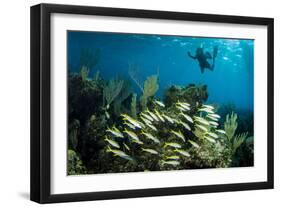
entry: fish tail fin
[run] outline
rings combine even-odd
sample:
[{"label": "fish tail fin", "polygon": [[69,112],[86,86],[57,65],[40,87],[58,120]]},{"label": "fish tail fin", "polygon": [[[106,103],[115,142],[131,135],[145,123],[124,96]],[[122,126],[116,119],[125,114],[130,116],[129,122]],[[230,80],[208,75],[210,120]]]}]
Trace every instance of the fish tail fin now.
[{"label": "fish tail fin", "polygon": [[108,145],[108,149],[107,147],[106,152],[111,152],[112,150]]}]

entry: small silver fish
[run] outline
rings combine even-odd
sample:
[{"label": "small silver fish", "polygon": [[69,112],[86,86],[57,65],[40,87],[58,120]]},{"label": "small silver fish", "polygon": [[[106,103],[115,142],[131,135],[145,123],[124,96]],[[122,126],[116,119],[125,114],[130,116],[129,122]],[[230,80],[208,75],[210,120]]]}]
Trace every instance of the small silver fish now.
[{"label": "small silver fish", "polygon": [[210,124],[207,120],[201,117],[195,116],[194,115],[195,122],[198,122],[204,125],[209,126]]},{"label": "small silver fish", "polygon": [[128,126],[128,127],[132,129],[136,129],[137,128],[133,125],[127,122],[123,123]]},{"label": "small silver fish", "polygon": [[153,154],[157,154],[159,153],[155,150],[147,148],[142,148],[142,151],[149,152],[147,153]]},{"label": "small silver fish", "polygon": [[111,128],[113,129],[108,128],[106,131],[111,133],[112,134],[117,137],[123,138],[124,137],[122,133],[119,131],[120,130],[115,127]]},{"label": "small silver fish", "polygon": [[193,123],[193,119],[188,115],[181,112],[180,115],[182,115],[185,119],[191,123]]},{"label": "small silver fish", "polygon": [[164,118],[163,118],[159,112],[155,109],[156,110],[154,110],[157,117],[163,122],[165,122]]},{"label": "small silver fish", "polygon": [[185,103],[181,102],[178,101],[176,104],[176,105],[181,107],[185,109],[183,110],[188,110],[189,112],[190,108],[190,104]]},{"label": "small silver fish", "polygon": [[153,122],[154,121],[152,117],[147,114],[146,114],[142,112],[141,115],[142,116],[149,120],[149,121]]},{"label": "small silver fish", "polygon": [[157,116],[153,113],[147,109],[146,111],[154,120],[158,122],[159,120]]},{"label": "small silver fish", "polygon": [[147,125],[148,124],[152,124],[152,122],[144,117],[142,116],[140,116],[141,120]]},{"label": "small silver fish", "polygon": [[173,161],[162,161],[163,164],[176,166],[180,164],[180,162],[175,160],[171,160]]},{"label": "small silver fish", "polygon": [[175,107],[181,111],[187,111],[189,110],[184,108],[184,107],[176,105],[178,106]]},{"label": "small silver fish", "polygon": [[180,157],[176,155],[172,155],[174,156],[165,156],[165,159],[170,160],[168,159],[172,160],[176,160],[180,159]]},{"label": "small silver fish", "polygon": [[116,141],[109,139],[106,137],[104,140],[114,147],[119,148],[120,148],[120,146]]},{"label": "small silver fish", "polygon": [[190,131],[191,131],[191,129],[189,125],[188,124],[181,121],[179,123],[184,126],[184,128]]},{"label": "small silver fish", "polygon": [[203,103],[202,107],[208,108],[212,110],[214,110],[214,107],[210,105],[204,105]]},{"label": "small silver fish", "polygon": [[129,146],[125,143],[123,143],[124,146],[129,152],[130,150]]},{"label": "small silver fish", "polygon": [[225,134],[227,133],[223,130],[219,129],[215,131],[219,133],[221,134]]},{"label": "small silver fish", "polygon": [[214,113],[211,109],[207,108],[202,108],[198,109],[198,111],[202,111],[210,114]]},{"label": "small silver fish", "polygon": [[129,138],[130,137],[135,141],[140,141],[138,136],[133,132],[126,129],[123,131],[123,132],[127,134],[128,136],[129,134]]},{"label": "small silver fish", "polygon": [[133,140],[132,142],[136,143],[141,145],[144,144],[141,140]]},{"label": "small silver fish", "polygon": [[195,126],[201,130],[205,132],[209,131],[208,130],[207,128],[201,125],[196,124]]},{"label": "small silver fish", "polygon": [[174,124],[174,119],[164,114],[162,114],[162,115],[166,120],[172,124]]},{"label": "small silver fish", "polygon": [[217,127],[219,124],[216,122],[212,121],[208,122],[213,126]]},{"label": "small silver fish", "polygon": [[154,102],[158,105],[162,107],[165,107],[165,104],[163,102],[155,100]]},{"label": "small silver fish", "polygon": [[106,110],[105,112],[106,118],[109,119],[110,119],[110,116],[108,112]]},{"label": "small silver fish", "polygon": [[182,155],[188,157],[190,157],[190,154],[186,151],[178,149],[177,149],[173,151],[177,152]]},{"label": "small silver fish", "polygon": [[208,132],[207,134],[213,138],[217,139],[218,137],[218,135],[212,132]]},{"label": "small silver fish", "polygon": [[151,124],[147,124],[148,127],[155,131],[158,131],[156,127],[155,126]]},{"label": "small silver fish", "polygon": [[116,156],[118,156],[125,159],[132,161],[134,159],[128,155],[124,152],[120,150],[114,150],[109,147],[108,146],[107,152],[111,152]]},{"label": "small silver fish", "polygon": [[181,145],[177,143],[172,142],[168,142],[164,144],[164,148],[168,146],[176,148],[181,148]]},{"label": "small silver fish", "polygon": [[185,138],[181,131],[175,132],[177,131],[171,130],[171,134],[172,133],[182,140],[184,142],[185,142]]},{"label": "small silver fish", "polygon": [[218,119],[214,117],[210,116],[209,117],[209,113],[206,117],[212,120],[213,121],[218,121]]},{"label": "small silver fish", "polygon": [[196,148],[200,148],[200,146],[195,142],[191,140],[188,140],[189,143]]},{"label": "small silver fish", "polygon": [[212,143],[216,143],[215,139],[214,139],[210,137],[205,135],[204,138],[208,140],[208,141]]},{"label": "small silver fish", "polygon": [[180,102],[178,101],[180,104],[190,107],[190,104],[186,102]]},{"label": "small silver fish", "polygon": [[125,114],[121,114],[121,115],[123,118],[123,120],[126,120],[136,127],[141,129],[142,127],[142,123],[140,123],[140,122]]},{"label": "small silver fish", "polygon": [[209,116],[219,119],[221,118],[220,115],[216,114],[208,114]]},{"label": "small silver fish", "polygon": [[144,132],[142,132],[140,133],[146,136],[146,137],[156,143],[160,143],[160,140],[152,135],[152,134]]}]

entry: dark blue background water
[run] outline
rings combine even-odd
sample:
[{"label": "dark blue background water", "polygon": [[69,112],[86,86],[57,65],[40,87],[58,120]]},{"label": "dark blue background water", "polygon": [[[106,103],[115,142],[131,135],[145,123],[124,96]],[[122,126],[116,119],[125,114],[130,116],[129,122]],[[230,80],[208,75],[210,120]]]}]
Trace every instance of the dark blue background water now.
[{"label": "dark blue background water", "polygon": [[[79,71],[78,65],[79,65],[80,54],[82,49],[100,50],[100,58],[98,64],[92,68],[92,74],[98,70],[104,79],[110,79],[121,75],[129,80],[128,71],[128,67],[129,63],[137,64],[141,70],[142,79],[157,73],[157,68],[159,68],[159,83],[160,87],[157,96],[161,98],[164,90],[171,85],[188,85],[189,83],[204,84],[208,85],[209,97],[208,102],[221,104],[226,103],[231,103],[235,104],[237,108],[249,110],[253,110],[253,59],[254,40],[249,40],[210,38],[186,37],[174,36],[152,35],[130,34],[111,33],[89,32],[82,32],[68,31],[68,64],[73,72]],[[188,57],[186,52],[190,51],[193,56],[196,50],[199,46],[203,46],[205,51],[213,52],[213,46],[218,46],[218,53],[215,66],[214,71],[207,70],[201,74],[198,62]],[[139,89],[133,83],[135,91],[140,93]]]}]

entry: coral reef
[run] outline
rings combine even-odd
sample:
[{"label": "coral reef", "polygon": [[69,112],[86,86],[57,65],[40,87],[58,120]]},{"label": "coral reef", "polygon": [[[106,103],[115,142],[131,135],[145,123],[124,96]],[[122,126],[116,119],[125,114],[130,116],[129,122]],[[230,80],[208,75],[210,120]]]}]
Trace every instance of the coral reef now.
[{"label": "coral reef", "polygon": [[[163,98],[163,102],[155,96],[159,88],[159,74],[149,76],[141,82],[135,72],[131,72],[130,76],[141,90],[140,98],[131,88],[131,82],[123,78],[117,78],[107,81],[102,78],[98,70],[90,76],[90,66],[95,66],[96,61],[92,64],[88,63],[81,67],[79,73],[69,73],[68,78],[68,175],[80,174],[148,171],[213,168],[237,166],[253,166],[253,135],[247,124],[252,116],[240,116],[233,112],[226,114],[224,118],[215,104],[206,104],[208,97],[207,85],[200,85],[190,84],[186,86],[177,86],[173,85],[166,89]],[[131,67],[136,71],[136,66]]]},{"label": "coral reef", "polygon": [[174,100],[178,100],[180,101],[187,102],[194,106],[196,103],[201,104],[208,100],[208,96],[207,87],[206,85],[198,86],[194,85],[196,84],[189,84],[188,86],[184,87],[174,85],[170,87],[165,91],[164,96],[164,102],[167,106],[171,106],[174,102]]}]

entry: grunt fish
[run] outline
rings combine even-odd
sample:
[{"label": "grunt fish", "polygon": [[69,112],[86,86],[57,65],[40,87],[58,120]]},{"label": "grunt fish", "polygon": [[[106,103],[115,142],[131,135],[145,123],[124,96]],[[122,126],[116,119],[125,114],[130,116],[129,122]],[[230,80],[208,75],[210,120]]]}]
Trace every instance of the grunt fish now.
[{"label": "grunt fish", "polygon": [[109,139],[106,137],[104,140],[114,147],[119,148],[120,148],[120,146],[116,141]]},{"label": "grunt fish", "polygon": [[184,126],[184,128],[190,131],[191,131],[191,129],[189,125],[188,124],[181,121],[179,123]]},{"label": "grunt fish", "polygon": [[207,120],[201,117],[195,116],[194,117],[195,121],[201,123],[201,124],[209,126],[210,124]]},{"label": "grunt fish", "polygon": [[218,137],[218,135],[212,132],[208,132],[207,134],[213,138],[217,139]]},{"label": "grunt fish", "polygon": [[132,161],[134,159],[128,155],[124,152],[120,150],[114,150],[109,147],[108,148],[106,151],[109,152],[111,152],[115,155],[113,156],[118,156],[125,159]]},{"label": "grunt fish", "polygon": [[147,119],[152,122],[153,121],[154,121],[152,117],[147,114],[146,114],[142,112],[141,115],[142,116],[146,118]]},{"label": "grunt fish", "polygon": [[191,140],[188,140],[189,143],[196,148],[200,148],[200,146],[195,142]]},{"label": "grunt fish", "polygon": [[188,110],[189,112],[190,108],[190,104],[181,102],[178,101],[176,104],[178,106],[179,106],[185,110]]},{"label": "grunt fish", "polygon": [[196,124],[195,126],[201,130],[205,132],[209,131],[208,130],[207,128],[201,125]]},{"label": "grunt fish", "polygon": [[210,137],[205,135],[204,138],[208,140],[208,141],[212,143],[216,143],[215,139],[214,139]]},{"label": "grunt fish", "polygon": [[165,107],[165,104],[163,102],[155,100],[154,102],[158,105],[162,107]]},{"label": "grunt fish", "polygon": [[177,149],[173,151],[177,152],[182,155],[188,157],[190,157],[190,154],[186,151],[178,149]]},{"label": "grunt fish", "polygon": [[129,152],[130,150],[129,146],[125,143],[123,143],[124,146]]},{"label": "grunt fish", "polygon": [[188,115],[181,112],[180,115],[182,115],[185,119],[191,123],[193,123],[193,119]]},{"label": "grunt fish", "polygon": [[114,125],[111,130],[109,127],[106,131],[111,133],[112,134],[117,137],[123,138],[124,137],[123,134],[118,130],[120,129],[117,129]]},{"label": "grunt fish", "polygon": [[165,156],[165,159],[169,160],[167,159],[176,160],[180,159],[180,157],[176,155],[172,156]]},{"label": "grunt fish", "polygon": [[158,131],[156,127],[155,126],[151,124],[147,124],[148,127],[155,131]]},{"label": "grunt fish", "polygon": [[223,130],[219,129],[215,131],[219,133],[221,134],[225,134],[227,133]]},{"label": "grunt fish", "polygon": [[142,151],[149,152],[147,153],[153,154],[157,154],[159,153],[155,150],[147,148],[142,148]]},{"label": "grunt fish", "polygon": [[174,119],[164,114],[162,114],[162,115],[166,120],[172,124],[174,124]]},{"label": "grunt fish", "polygon": [[180,164],[180,162],[175,160],[171,160],[173,161],[162,161],[163,164],[171,165],[176,166]]},{"label": "grunt fish", "polygon": [[171,130],[171,134],[172,133],[182,140],[184,142],[185,142],[185,138],[181,131],[175,132],[177,131]]},{"label": "grunt fish", "polygon": [[165,142],[164,148],[168,146],[176,148],[181,148],[181,145],[177,143],[173,142],[167,142],[166,144]]},{"label": "grunt fish", "polygon": [[135,141],[139,142],[140,141],[138,136],[133,132],[132,131],[128,131],[126,128],[123,132],[127,134],[127,136],[128,134],[130,138],[131,137],[133,141]]},{"label": "grunt fish", "polygon": [[160,140],[152,135],[153,134],[147,133],[142,131],[141,134],[145,135],[146,137],[156,143],[160,143]]},{"label": "grunt fish", "polygon": [[206,117],[212,120],[213,121],[218,121],[218,119],[214,117],[210,116],[209,117],[209,113]]},{"label": "grunt fish", "polygon": [[140,116],[141,120],[147,125],[148,124],[152,124],[152,122],[144,117],[142,116]]},{"label": "grunt fish", "polygon": [[146,111],[154,120],[158,122],[159,120],[157,116],[153,113],[147,109]]},{"label": "grunt fish", "polygon": [[220,115],[216,114],[207,114],[210,116],[218,119],[221,118]]},{"label": "grunt fish", "polygon": [[159,112],[155,109],[155,111],[154,109],[155,113],[159,119],[163,122],[165,122],[164,118],[163,118]]},{"label": "grunt fish", "polygon": [[123,123],[128,126],[128,127],[132,129],[136,129],[137,128],[133,125],[127,122]]},{"label": "grunt fish", "polygon": [[141,129],[142,127],[142,123],[140,123],[140,122],[125,114],[121,114],[121,115],[123,118],[123,120],[126,120],[136,127]]},{"label": "grunt fish", "polygon": [[219,124],[216,122],[212,121],[208,122],[213,126],[217,127]]}]

